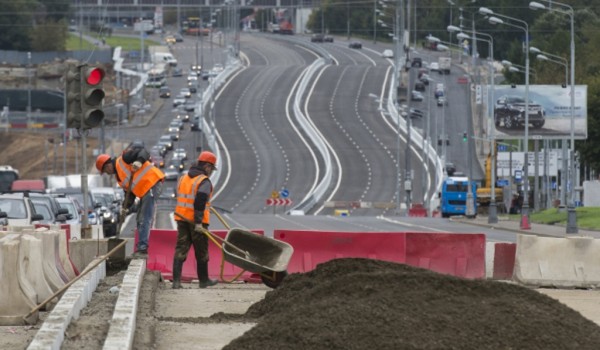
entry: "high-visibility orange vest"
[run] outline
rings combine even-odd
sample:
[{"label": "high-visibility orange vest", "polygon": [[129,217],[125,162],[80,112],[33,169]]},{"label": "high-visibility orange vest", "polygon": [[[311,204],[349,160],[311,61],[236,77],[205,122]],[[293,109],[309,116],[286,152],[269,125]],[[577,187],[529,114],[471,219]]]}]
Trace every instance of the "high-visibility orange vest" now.
[{"label": "high-visibility orange vest", "polygon": [[140,198],[144,196],[158,181],[162,181],[165,177],[164,173],[153,165],[151,162],[147,161],[143,163],[141,168],[134,173],[131,165],[126,163],[120,156],[115,162],[116,171],[118,175],[119,184],[126,192],[129,188],[129,184],[131,183],[131,191],[136,197]]},{"label": "high-visibility orange vest", "polygon": [[[209,178],[205,175],[199,175],[193,178],[186,174],[180,178],[177,188],[177,203],[175,208],[175,212],[191,222],[194,222],[194,202],[198,188],[204,179]],[[213,190],[212,185],[203,215],[202,223],[208,225],[210,222],[210,199],[212,196]],[[175,220],[186,221],[180,217],[175,214]]]}]

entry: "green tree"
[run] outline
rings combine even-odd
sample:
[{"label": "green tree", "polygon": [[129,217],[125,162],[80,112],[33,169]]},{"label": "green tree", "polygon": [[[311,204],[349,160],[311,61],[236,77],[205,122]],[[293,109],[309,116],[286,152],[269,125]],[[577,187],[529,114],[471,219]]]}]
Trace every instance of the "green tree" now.
[{"label": "green tree", "polygon": [[7,50],[18,50],[25,51],[30,50],[30,46],[29,33],[33,24],[33,15],[31,9],[35,8],[36,2],[28,0],[16,0],[3,3],[3,11],[0,14],[0,49]]},{"label": "green tree", "polygon": [[42,23],[35,26],[31,31],[31,47],[32,51],[65,51],[66,47],[66,42],[68,33],[67,28],[66,20],[63,19],[56,22],[53,18],[48,18]]}]

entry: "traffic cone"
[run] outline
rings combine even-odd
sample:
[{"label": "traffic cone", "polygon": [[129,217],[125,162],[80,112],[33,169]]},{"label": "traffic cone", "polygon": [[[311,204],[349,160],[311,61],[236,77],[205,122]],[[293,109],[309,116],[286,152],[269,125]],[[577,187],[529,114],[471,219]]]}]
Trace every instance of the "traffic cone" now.
[{"label": "traffic cone", "polygon": [[531,228],[529,221],[528,215],[522,215],[521,217],[520,228],[524,230],[530,230]]}]

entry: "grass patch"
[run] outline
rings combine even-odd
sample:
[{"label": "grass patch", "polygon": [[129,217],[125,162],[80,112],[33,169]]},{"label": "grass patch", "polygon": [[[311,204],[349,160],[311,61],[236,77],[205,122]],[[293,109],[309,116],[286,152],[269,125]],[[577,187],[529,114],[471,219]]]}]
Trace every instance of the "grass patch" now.
[{"label": "grass patch", "polygon": [[[129,37],[113,36],[109,37],[104,37],[105,43],[111,47],[116,47],[121,46],[123,51],[140,51],[140,38]],[[70,33],[67,43],[67,50],[71,51],[76,50],[80,50],[80,46],[79,35],[76,33]],[[82,42],[82,50],[90,50],[96,47],[95,45],[83,39]],[[146,48],[151,45],[161,45],[160,42],[144,39],[144,47]],[[101,40],[100,36],[96,33],[88,33],[88,35],[98,40]]]},{"label": "grass patch", "polygon": [[[577,227],[582,228],[596,230],[600,230],[600,207],[576,207]],[[531,213],[530,218],[531,222],[542,224],[552,224],[567,225],[567,218],[568,214],[566,210],[560,212],[555,208],[545,210],[535,213]],[[516,215],[515,219],[517,219],[521,216]]]}]

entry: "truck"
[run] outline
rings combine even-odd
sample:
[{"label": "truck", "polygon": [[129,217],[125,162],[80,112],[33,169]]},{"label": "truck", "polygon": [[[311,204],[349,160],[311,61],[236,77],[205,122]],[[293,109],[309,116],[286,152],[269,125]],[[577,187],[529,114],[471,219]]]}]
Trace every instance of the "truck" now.
[{"label": "truck", "polygon": [[[496,163],[496,156],[492,157],[490,152],[488,153],[487,158],[485,162],[485,181],[483,186],[477,189],[476,194],[477,192],[477,205],[479,212],[483,214],[487,213],[489,206],[491,202],[491,196],[492,192],[491,188],[492,180],[492,162]],[[495,196],[495,201],[498,205],[502,205],[503,201],[503,189],[499,186],[495,186],[494,190]]]},{"label": "truck", "polygon": [[154,25],[153,20],[142,20],[134,23],[134,29],[133,27],[134,32],[143,32],[147,34],[153,34],[155,29]]},{"label": "truck", "polygon": [[171,52],[168,46],[158,45],[152,45],[148,47],[148,50],[152,61],[155,65],[160,64],[166,64],[173,67],[177,66],[178,62]]},{"label": "truck", "polygon": [[451,68],[451,58],[449,57],[439,57],[438,61],[439,69],[439,73],[442,74],[450,74]]},{"label": "truck", "polygon": [[[467,200],[469,181],[468,177],[462,176],[447,176],[442,183],[442,189],[440,195],[440,209],[442,217],[449,217],[455,215],[466,215],[467,204]],[[476,196],[477,186],[475,182],[471,180],[471,192],[474,199],[475,213],[477,208],[477,200]]]}]

